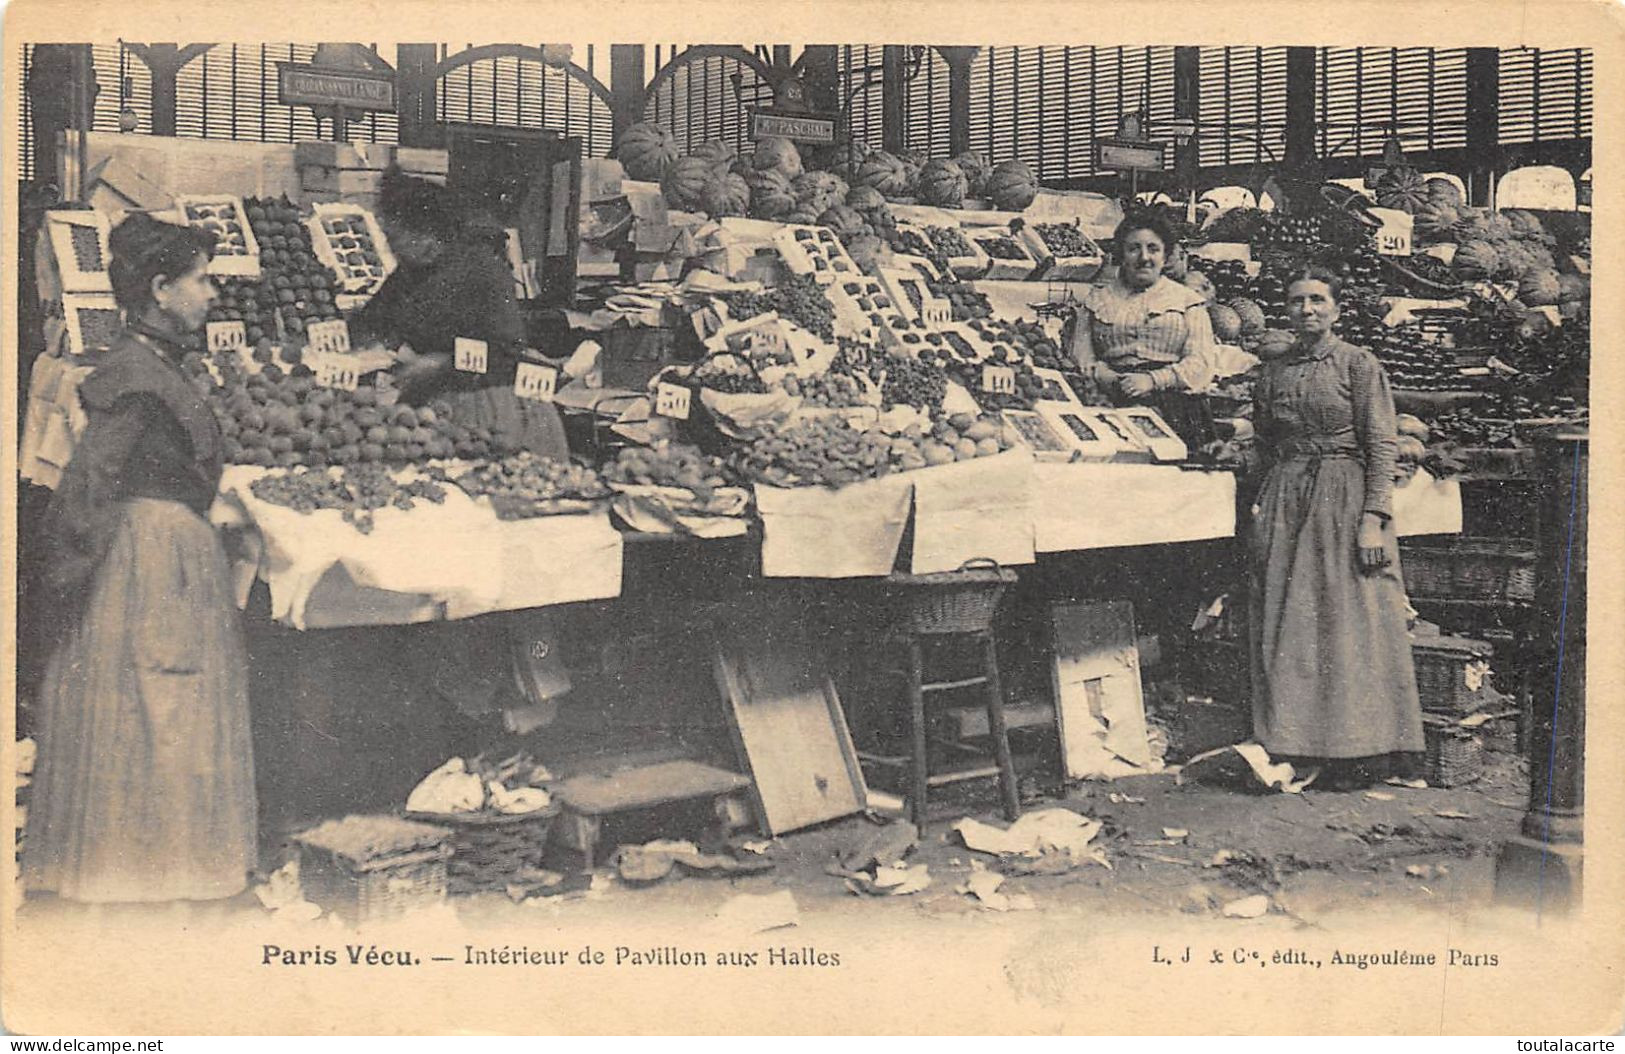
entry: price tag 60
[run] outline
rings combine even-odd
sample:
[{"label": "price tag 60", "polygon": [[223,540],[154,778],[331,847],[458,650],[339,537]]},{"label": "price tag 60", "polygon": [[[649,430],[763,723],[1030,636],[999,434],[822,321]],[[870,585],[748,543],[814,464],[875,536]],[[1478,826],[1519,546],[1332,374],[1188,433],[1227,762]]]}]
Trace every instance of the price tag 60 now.
[{"label": "price tag 60", "polygon": [[310,324],[306,329],[307,347],[318,354],[344,354],[351,350],[350,337],[346,321],[339,319],[332,319]]},{"label": "price tag 60", "polygon": [[206,326],[207,347],[210,352],[233,351],[247,347],[248,342],[245,324],[239,320],[210,322]]},{"label": "price tag 60", "polygon": [[657,387],[655,399],[655,413],[660,416],[681,420],[685,420],[689,418],[691,391],[687,387],[662,381]]},{"label": "price tag 60", "polygon": [[459,371],[483,374],[487,372],[488,364],[488,346],[485,341],[472,338],[456,337],[454,345],[454,366]]},{"label": "price tag 60", "polygon": [[314,366],[316,382],[319,386],[347,391],[355,391],[359,385],[360,370],[354,361],[335,355],[320,355],[312,365],[307,355],[307,363]]},{"label": "price tag 60", "polygon": [[982,373],[982,389],[987,392],[1006,395],[1014,394],[1016,389],[1015,371],[1012,367],[1004,366],[984,366]]},{"label": "price tag 60", "polygon": [[556,389],[558,373],[556,368],[528,362],[518,364],[514,389],[515,396],[545,403],[553,401]]}]

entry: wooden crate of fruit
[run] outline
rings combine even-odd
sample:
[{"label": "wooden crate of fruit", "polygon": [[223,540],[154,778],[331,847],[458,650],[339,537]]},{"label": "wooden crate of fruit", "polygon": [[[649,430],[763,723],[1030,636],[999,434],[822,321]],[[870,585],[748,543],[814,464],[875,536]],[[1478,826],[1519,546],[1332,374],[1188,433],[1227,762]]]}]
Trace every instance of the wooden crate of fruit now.
[{"label": "wooden crate of fruit", "polygon": [[936,254],[946,259],[949,269],[962,278],[974,278],[984,276],[988,269],[989,260],[986,252],[957,227],[936,226],[922,227],[899,223],[898,231],[911,231],[923,238],[932,247]]},{"label": "wooden crate of fruit", "polygon": [[318,258],[338,275],[341,292],[348,295],[371,296],[397,265],[383,232],[372,213],[359,205],[343,203],[317,203],[307,224],[312,236],[312,243]]},{"label": "wooden crate of fruit", "polygon": [[989,261],[984,277],[994,280],[1024,280],[1034,277],[1039,268],[1039,261],[1027,245],[1004,228],[970,229],[965,232],[969,240],[987,256]]},{"label": "wooden crate of fruit", "polygon": [[785,264],[793,274],[812,274],[820,284],[827,284],[862,273],[833,232],[824,227],[789,225],[780,229],[773,239],[774,245]]},{"label": "wooden crate of fruit", "polygon": [[1040,223],[1024,225],[1018,233],[1031,253],[1042,263],[1048,261],[1042,272],[1043,277],[1058,281],[1090,281],[1097,275],[1104,263],[1104,254],[1100,247],[1082,231],[1080,223]]},{"label": "wooden crate of fruit", "polygon": [[62,292],[68,293],[111,293],[108,269],[110,254],[108,246],[109,224],[104,213],[89,209],[53,210],[47,214],[48,229]]},{"label": "wooden crate of fruit", "polygon": [[210,262],[207,272],[216,275],[259,277],[261,264],[261,249],[240,198],[228,195],[194,196],[176,197],[176,212],[184,223],[210,232],[216,239],[215,255]]},{"label": "wooden crate of fruit", "polygon": [[91,354],[108,348],[122,327],[120,312],[112,294],[85,294],[64,294],[63,301],[64,319],[71,353],[75,355]]}]

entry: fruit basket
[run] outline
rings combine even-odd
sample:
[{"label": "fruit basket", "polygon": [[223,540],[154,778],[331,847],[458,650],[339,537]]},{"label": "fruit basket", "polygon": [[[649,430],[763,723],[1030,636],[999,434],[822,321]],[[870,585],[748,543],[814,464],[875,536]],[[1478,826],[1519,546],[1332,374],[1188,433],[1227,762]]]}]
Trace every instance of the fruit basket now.
[{"label": "fruit basket", "polygon": [[560,810],[556,804],[530,813],[508,814],[492,812],[448,813],[406,812],[407,819],[441,828],[448,832],[449,857],[445,864],[448,893],[464,896],[488,892],[503,892],[509,884],[519,880],[526,871],[540,868],[549,832]]},{"label": "fruit basket", "polygon": [[[307,224],[317,257],[338,276],[340,292],[347,297],[371,297],[396,266],[396,260],[388,246],[387,239],[372,213],[362,206],[344,203],[316,203]],[[356,305],[341,298],[340,306],[347,309]]]},{"label": "fruit basket", "polygon": [[985,277],[994,280],[1024,280],[1035,276],[1039,268],[1039,259],[1021,238],[1002,228],[973,229],[965,232],[968,241],[983,252],[988,259]]},{"label": "fruit basket", "polygon": [[1464,785],[1476,781],[1482,776],[1484,744],[1481,736],[1447,718],[1427,713],[1424,717],[1425,749],[1425,779],[1430,785],[1447,788]]},{"label": "fruit basket", "polygon": [[811,274],[821,284],[828,284],[837,280],[860,274],[860,270],[832,231],[824,227],[789,225],[780,230],[774,237],[774,244],[781,258],[793,274]]},{"label": "fruit basket", "polygon": [[441,903],[448,892],[447,862],[453,851],[448,833],[444,828],[388,816],[353,816],[328,821],[293,838],[301,852],[300,883],[305,899],[360,926],[396,918],[413,909]]},{"label": "fruit basket", "polygon": [[249,222],[243,203],[239,197],[223,195],[176,197],[176,210],[182,221],[191,226],[208,231],[216,237],[215,254],[208,267],[209,274],[254,277],[259,277],[261,248]]},{"label": "fruit basket", "polygon": [[1460,717],[1476,712],[1485,702],[1498,697],[1491,689],[1489,660],[1493,653],[1493,646],[1486,642],[1464,638],[1442,636],[1415,639],[1411,646],[1421,704],[1424,711]]},{"label": "fruit basket", "polygon": [[100,212],[88,209],[54,210],[46,214],[50,239],[56,262],[62,291],[66,293],[111,293],[108,270],[110,255],[108,244],[109,226],[107,218]]},{"label": "fruit basket", "polygon": [[70,350],[75,356],[106,350],[122,328],[121,314],[111,294],[80,293],[63,295],[63,309]]},{"label": "fruit basket", "polygon": [[965,562],[958,571],[918,575],[895,573],[886,578],[887,591],[893,613],[893,629],[912,634],[938,634],[984,632],[990,629],[999,602],[1005,589],[1017,581],[1016,573],[1001,568],[994,560],[980,558]]},{"label": "fruit basket", "polygon": [[1533,601],[1535,586],[1535,553],[1533,545],[1516,539],[1473,537],[1459,537],[1444,541],[1406,540],[1402,545],[1402,566],[1407,592],[1414,597],[1485,602],[1528,603]]}]

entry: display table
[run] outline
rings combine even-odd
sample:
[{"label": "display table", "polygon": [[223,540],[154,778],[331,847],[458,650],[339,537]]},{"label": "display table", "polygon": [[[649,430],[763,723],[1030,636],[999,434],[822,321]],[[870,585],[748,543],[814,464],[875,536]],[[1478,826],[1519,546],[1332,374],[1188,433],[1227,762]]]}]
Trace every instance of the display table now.
[{"label": "display table", "polygon": [[1236,532],[1236,478],[1225,471],[1190,471],[1167,465],[1108,463],[1040,463],[1035,467],[1033,504],[1037,551],[1045,553],[1193,541],[1229,537]]}]

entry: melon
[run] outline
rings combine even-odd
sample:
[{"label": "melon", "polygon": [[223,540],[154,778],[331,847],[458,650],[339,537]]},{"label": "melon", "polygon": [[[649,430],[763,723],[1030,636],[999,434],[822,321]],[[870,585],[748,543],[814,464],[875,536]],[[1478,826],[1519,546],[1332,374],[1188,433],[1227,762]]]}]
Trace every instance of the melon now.
[{"label": "melon", "polygon": [[1207,309],[1216,339],[1221,343],[1229,344],[1234,342],[1241,336],[1242,326],[1240,315],[1232,307],[1222,304],[1211,304]]},{"label": "melon", "polygon": [[1532,270],[1524,275],[1520,281],[1519,297],[1526,303],[1532,305],[1556,305],[1562,298],[1563,291],[1560,277],[1555,270]]},{"label": "melon", "polygon": [[986,193],[997,209],[1005,211],[1021,211],[1031,204],[1037,193],[1037,181],[1030,167],[1020,160],[1009,160],[996,165],[987,178]]},{"label": "melon", "polygon": [[722,167],[731,166],[738,157],[738,152],[731,144],[720,140],[713,140],[702,144],[691,152],[691,156],[705,158]]},{"label": "melon", "polygon": [[704,158],[693,156],[684,156],[669,164],[660,179],[663,196],[670,206],[684,210],[697,210],[701,208],[701,197],[706,187],[717,175],[718,169],[715,163]]},{"label": "melon", "polygon": [[1429,201],[1425,186],[1425,182],[1419,173],[1409,167],[1400,167],[1392,170],[1379,179],[1376,189],[1377,202],[1382,207],[1401,210],[1409,214],[1414,212]]},{"label": "melon", "polygon": [[917,191],[919,198],[926,204],[947,207],[961,207],[968,192],[968,180],[964,171],[953,161],[939,159],[928,162],[922,169],[918,178]]},{"label": "melon", "polygon": [[1424,181],[1424,190],[1429,202],[1436,206],[1458,209],[1465,203],[1460,189],[1453,181],[1440,177],[1431,177]]},{"label": "melon", "polygon": [[952,159],[965,175],[967,180],[967,195],[973,197],[979,197],[984,194],[990,166],[985,157],[972,151],[967,151]]},{"label": "melon", "polygon": [[791,181],[790,187],[798,205],[816,213],[843,203],[849,189],[846,183],[834,174],[826,172],[808,172]]},{"label": "melon", "polygon": [[929,159],[922,151],[903,151],[897,155],[899,160],[903,165],[907,173],[905,193],[909,196],[917,195],[919,175]]},{"label": "melon", "polygon": [[817,214],[808,210],[803,206],[798,205],[782,218],[783,223],[810,226],[817,224]]},{"label": "melon", "polygon": [[1456,207],[1431,200],[1414,212],[1416,230],[1420,232],[1441,234],[1452,230],[1460,221],[1460,213]]},{"label": "melon", "polygon": [[847,194],[845,204],[861,212],[869,212],[879,209],[887,209],[887,203],[884,195],[871,186],[859,185],[851,188]]},{"label": "melon", "polygon": [[908,171],[897,157],[885,151],[874,151],[860,164],[855,175],[857,184],[875,189],[887,198],[899,197],[905,195],[908,184]]},{"label": "melon", "polygon": [[1399,435],[1413,437],[1425,443],[1430,438],[1430,430],[1427,424],[1417,417],[1406,413],[1401,413],[1396,416],[1396,429]]},{"label": "melon", "polygon": [[822,211],[816,219],[817,224],[829,228],[844,242],[849,238],[864,234],[873,234],[872,229],[863,217],[857,210],[845,205],[837,205]]},{"label": "melon", "polygon": [[713,177],[705,184],[700,197],[701,209],[713,218],[747,215],[750,205],[750,189],[745,179],[737,174],[713,168]]},{"label": "melon", "polygon": [[1202,296],[1204,300],[1211,303],[1216,297],[1216,289],[1211,280],[1203,271],[1191,268],[1180,281],[1187,287]]},{"label": "melon", "polygon": [[1263,333],[1267,325],[1266,317],[1261,306],[1254,301],[1244,298],[1236,298],[1229,302],[1229,308],[1237,315],[1241,335],[1250,336]]},{"label": "melon", "polygon": [[630,126],[622,135],[616,147],[616,155],[629,178],[641,181],[656,181],[661,179],[667,167],[681,155],[678,145],[669,130],[654,122],[642,122]]},{"label": "melon", "polygon": [[803,165],[798,151],[790,140],[776,137],[760,140],[752,157],[752,165],[756,170],[771,169],[780,171],[788,178],[792,180],[803,173]]},{"label": "melon", "polygon": [[776,220],[783,218],[798,206],[791,189],[791,183],[782,172],[773,169],[753,170],[745,178],[750,191],[750,214],[757,219]]},{"label": "melon", "polygon": [[1495,247],[1484,239],[1475,239],[1460,245],[1454,258],[1452,265],[1458,274],[1470,278],[1487,278],[1495,275],[1501,268],[1500,254]]},{"label": "melon", "polygon": [[1532,212],[1525,210],[1510,210],[1503,215],[1516,235],[1532,240],[1545,242],[1550,237],[1539,217]]}]

